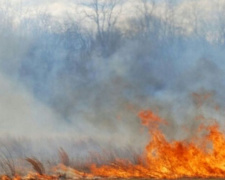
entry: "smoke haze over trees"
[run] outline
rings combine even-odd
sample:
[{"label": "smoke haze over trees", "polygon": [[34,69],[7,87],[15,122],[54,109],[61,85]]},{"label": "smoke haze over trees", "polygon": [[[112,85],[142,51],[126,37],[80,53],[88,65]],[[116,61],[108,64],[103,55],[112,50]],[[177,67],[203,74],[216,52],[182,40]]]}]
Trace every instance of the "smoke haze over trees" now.
[{"label": "smoke haze over trees", "polygon": [[[183,123],[192,130],[194,126],[192,119],[197,115],[196,105],[191,93],[210,93],[214,100],[200,110],[208,117],[215,117],[223,124],[223,111],[219,113],[212,108],[218,104],[221,109],[225,108],[224,100],[225,76],[225,13],[225,1],[169,1],[139,0],[128,3],[116,0],[91,0],[86,2],[68,1],[72,6],[60,16],[56,16],[47,8],[32,8],[24,2],[5,1],[0,8],[0,107],[0,113],[1,133],[12,136],[29,137],[64,137],[78,139],[92,138],[99,142],[115,144],[119,146],[142,146],[146,141],[136,114],[141,109],[150,108],[157,112],[171,123],[174,129]],[[179,132],[169,129],[167,133],[170,138],[180,137]],[[62,145],[59,139],[53,146]],[[74,145],[64,145],[67,149]],[[190,135],[183,132],[182,137]],[[141,142],[134,145],[133,142]]]}]

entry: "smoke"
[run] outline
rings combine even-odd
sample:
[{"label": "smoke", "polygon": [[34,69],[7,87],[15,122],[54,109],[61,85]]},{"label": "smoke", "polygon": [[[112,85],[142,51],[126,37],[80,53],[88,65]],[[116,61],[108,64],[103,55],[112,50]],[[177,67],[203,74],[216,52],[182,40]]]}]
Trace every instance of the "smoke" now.
[{"label": "smoke", "polygon": [[[0,80],[1,88],[0,109],[1,118],[0,116],[1,122],[1,135],[7,134],[15,136],[27,136],[27,135],[36,137],[39,136],[44,136],[52,133],[53,134],[60,131],[58,127],[60,126],[62,130],[64,126],[60,120],[59,115],[55,111],[39,101],[28,91],[24,88],[20,84],[1,74]],[[62,131],[67,131],[65,129]]]},{"label": "smoke", "polygon": [[[92,22],[95,27],[95,22],[91,21],[90,17],[74,19],[63,17],[63,23],[55,20],[51,13],[43,12],[33,17],[23,15],[19,22],[15,21],[15,17],[9,16],[8,11],[4,11],[1,16],[5,17],[0,32],[0,94],[0,115],[2,143],[5,137],[12,137],[11,142],[15,136],[19,136],[18,143],[22,143],[20,149],[26,149],[28,154],[57,154],[55,150],[62,146],[73,155],[82,150],[86,153],[90,150],[111,149],[120,149],[131,147],[136,150],[142,149],[148,140],[147,132],[140,124],[137,114],[141,109],[151,109],[169,122],[169,127],[163,127],[169,139],[186,138],[196,131],[199,122],[194,120],[197,115],[204,114],[206,119],[215,118],[222,124],[223,120],[223,111],[219,112],[216,107],[224,108],[223,93],[225,82],[223,42],[219,42],[215,39],[210,41],[207,32],[201,31],[205,25],[200,19],[201,28],[178,24],[180,20],[160,18],[162,10],[157,2],[157,11],[151,14],[151,11],[136,17],[123,18],[124,25],[116,25],[112,28],[104,29],[99,33],[95,28],[90,29],[84,26],[85,22]],[[211,94],[200,107],[193,94]],[[173,4],[178,15],[186,1]],[[183,124],[187,128],[187,132],[178,131]],[[46,148],[51,140],[51,145]],[[204,28],[211,32],[210,28]],[[149,6],[150,10],[154,6]]]}]

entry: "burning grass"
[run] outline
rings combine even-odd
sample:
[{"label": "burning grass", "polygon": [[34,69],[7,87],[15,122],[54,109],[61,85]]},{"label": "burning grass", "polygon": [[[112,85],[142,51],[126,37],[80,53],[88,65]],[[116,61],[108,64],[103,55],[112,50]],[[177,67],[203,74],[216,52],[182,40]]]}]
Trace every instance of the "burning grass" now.
[{"label": "burning grass", "polygon": [[199,135],[187,140],[177,141],[168,141],[160,128],[161,125],[167,125],[167,122],[151,111],[147,110],[139,113],[139,117],[143,125],[148,128],[150,139],[144,150],[142,155],[135,157],[136,161],[135,162],[128,160],[117,158],[106,164],[101,164],[90,162],[84,166],[79,167],[71,163],[68,155],[62,147],[58,152],[60,160],[60,164],[53,167],[48,171],[46,171],[43,164],[37,158],[26,158],[25,160],[29,165],[33,167],[33,171],[23,175],[16,170],[15,167],[14,162],[7,159],[1,163],[8,171],[0,178],[5,180],[12,179],[18,180],[45,179],[99,179],[97,178],[117,179],[193,179],[203,178],[220,179],[225,178],[225,134],[219,129],[219,125],[214,121],[214,123],[207,126],[203,124],[200,125],[198,131]]}]

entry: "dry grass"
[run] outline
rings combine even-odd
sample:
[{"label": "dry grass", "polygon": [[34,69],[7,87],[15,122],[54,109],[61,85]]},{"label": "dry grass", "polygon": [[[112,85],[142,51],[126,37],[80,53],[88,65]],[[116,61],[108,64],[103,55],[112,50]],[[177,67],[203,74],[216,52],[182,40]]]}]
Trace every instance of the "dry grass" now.
[{"label": "dry grass", "polygon": [[0,165],[1,169],[6,175],[10,177],[14,177],[16,174],[16,169],[13,157],[12,156],[8,149],[5,147],[6,152],[1,151],[3,152],[1,152],[0,161]]},{"label": "dry grass", "polygon": [[60,163],[66,166],[69,166],[70,164],[69,157],[66,151],[61,147],[58,151],[59,157],[60,159]]},{"label": "dry grass", "polygon": [[45,170],[43,165],[40,161],[35,158],[26,158],[26,161],[30,163],[35,171],[39,174],[41,175],[45,174]]}]

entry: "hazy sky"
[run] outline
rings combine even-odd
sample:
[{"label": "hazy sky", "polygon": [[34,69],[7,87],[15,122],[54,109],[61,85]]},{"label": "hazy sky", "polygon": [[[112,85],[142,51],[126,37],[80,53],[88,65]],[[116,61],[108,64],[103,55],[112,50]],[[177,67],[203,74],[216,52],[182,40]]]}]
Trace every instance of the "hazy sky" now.
[{"label": "hazy sky", "polygon": [[[10,3],[18,7],[17,9],[21,9],[21,8],[25,10],[28,9],[31,11],[45,11],[55,16],[63,16],[66,14],[73,14],[75,13],[80,14],[83,10],[84,8],[89,9],[83,5],[81,5],[91,0],[88,0],[49,0],[14,0],[6,1],[4,0],[4,3]],[[173,1],[180,3],[176,10],[178,14],[177,16],[183,15],[184,16],[189,16],[193,11],[201,17],[202,16],[211,16],[210,13],[211,12],[222,10],[224,8],[219,4],[224,2],[224,0],[182,0],[178,1]],[[125,2],[124,0],[123,11],[123,16],[130,16],[135,15],[135,8],[138,6],[135,4],[141,0],[126,0]],[[163,11],[161,10],[165,8],[161,6],[160,5],[158,11]],[[158,2],[164,2],[169,0],[164,0],[162,1],[155,1]]]}]

